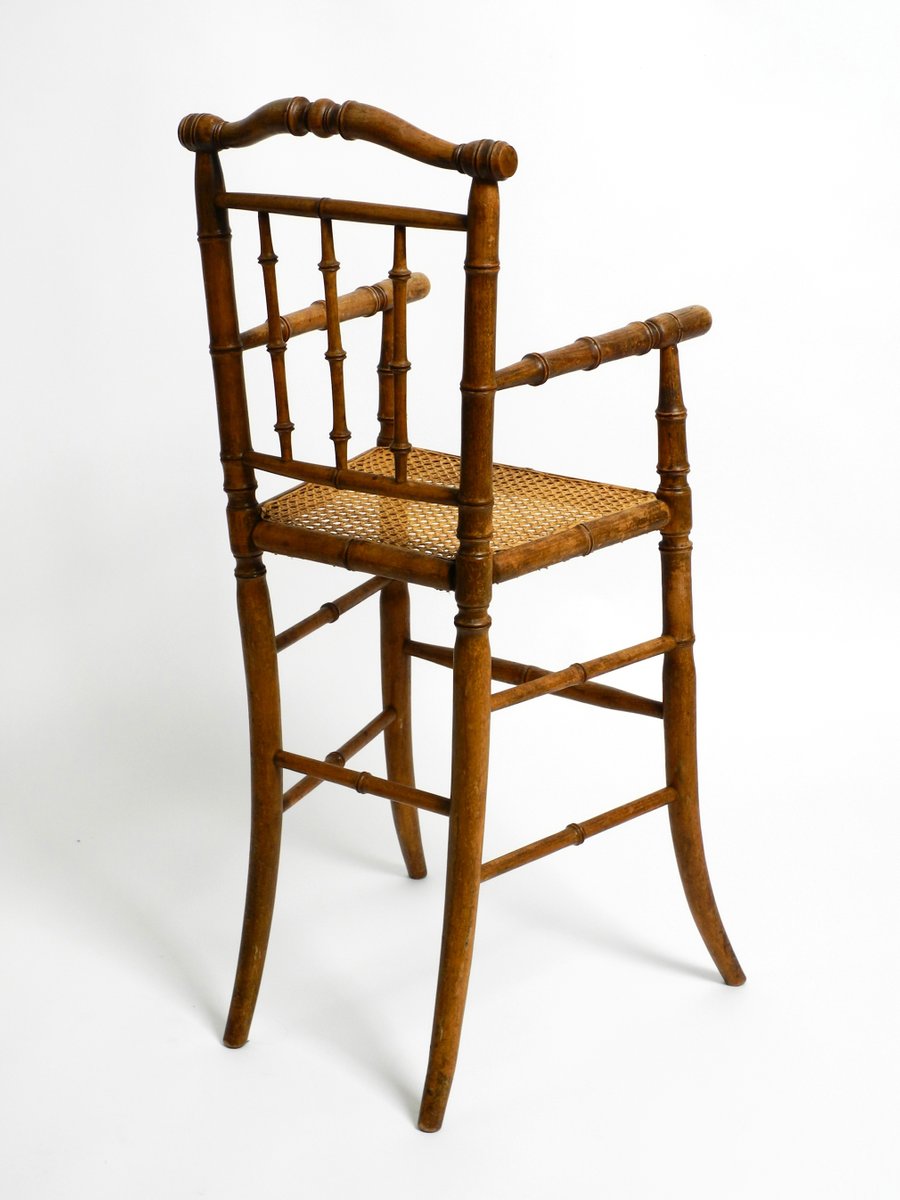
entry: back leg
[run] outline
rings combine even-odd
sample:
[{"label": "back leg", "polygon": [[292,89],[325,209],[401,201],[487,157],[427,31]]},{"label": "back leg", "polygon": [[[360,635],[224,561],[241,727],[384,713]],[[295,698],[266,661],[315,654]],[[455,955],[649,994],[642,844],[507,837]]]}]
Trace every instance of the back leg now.
[{"label": "back leg", "polygon": [[417,1127],[426,1132],[436,1132],[442,1125],[457,1060],[472,959],[481,876],[489,745],[491,674],[487,615],[473,619],[461,609],[457,621],[458,632],[454,657],[453,747],[451,777],[451,804],[443,933],[430,1053]]},{"label": "back leg", "polygon": [[[397,717],[384,731],[387,776],[392,781],[415,786],[411,723],[411,661],[405,647],[410,635],[410,607],[408,584],[392,580],[380,593],[382,694],[384,706],[394,708]],[[405,865],[411,879],[423,878],[427,872],[417,809],[392,801],[392,815]]]},{"label": "back leg", "polygon": [[259,558],[238,564],[238,608],[247,685],[251,749],[251,842],[243,930],[233,994],[224,1037],[225,1045],[236,1049],[247,1041],[261,981],[272,920],[280,852],[283,795],[282,772],[273,759],[281,744],[280,700],[274,629],[264,566]]}]

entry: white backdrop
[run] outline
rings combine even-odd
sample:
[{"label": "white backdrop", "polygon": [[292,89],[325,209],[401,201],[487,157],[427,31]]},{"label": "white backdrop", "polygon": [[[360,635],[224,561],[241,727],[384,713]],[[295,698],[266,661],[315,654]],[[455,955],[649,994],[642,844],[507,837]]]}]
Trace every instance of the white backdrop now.
[{"label": "white backdrop", "polygon": [[[2,976],[0,1171],[15,1198],[261,1196],[884,1197],[896,1195],[897,966],[896,595],[891,510],[896,454],[898,8],[886,0],[597,4],[356,2],[316,6],[35,1],[2,13],[4,436]],[[176,143],[177,120],[191,110],[238,118],[269,99],[297,94],[369,101],[453,141],[499,136],[518,147],[521,169],[503,188],[500,362],[690,302],[713,310],[713,333],[682,351],[694,485],[701,775],[708,854],[723,916],[750,982],[735,992],[718,983],[682,900],[662,813],[486,887],[460,1065],[443,1133],[426,1138],[413,1125],[427,1051],[439,931],[444,831],[438,818],[425,822],[432,875],[421,885],[404,880],[385,805],[323,788],[291,816],[270,957],[251,1043],[238,1054],[219,1047],[240,923],[247,822],[243,693],[192,208],[191,157]],[[660,786],[658,728],[546,699],[495,721],[488,852],[500,852]],[[498,401],[497,458],[653,487],[654,355]],[[647,540],[501,589],[493,609],[496,653],[555,665],[654,635],[656,552]],[[296,655],[288,702],[295,748],[323,754],[369,717],[376,692],[373,611],[359,611]],[[359,145],[281,141],[254,159],[298,191],[358,195],[354,172],[379,172],[374,198],[464,204],[465,182]],[[411,240],[411,266],[435,275],[433,295],[411,315],[413,440],[451,446],[456,433],[458,275],[441,284],[430,241]],[[419,785],[446,791],[448,698],[445,674],[417,667]],[[351,586],[338,571],[304,567],[273,572],[283,624]],[[360,675],[358,702],[319,670],[346,636]],[[416,634],[448,641],[451,604],[417,595]],[[652,599],[635,608],[628,588],[645,579]]]}]

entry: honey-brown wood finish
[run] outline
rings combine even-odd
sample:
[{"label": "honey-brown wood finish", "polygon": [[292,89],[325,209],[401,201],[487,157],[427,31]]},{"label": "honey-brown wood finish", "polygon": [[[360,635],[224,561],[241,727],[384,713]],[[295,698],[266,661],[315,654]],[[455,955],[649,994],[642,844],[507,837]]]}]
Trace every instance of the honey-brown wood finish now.
[{"label": "honey-brown wood finish", "polygon": [[[481,884],[654,809],[668,807],[676,856],[691,914],[726,983],[745,979],[721,923],[708,877],[699,822],[690,561],[691,500],[677,344],[706,333],[712,320],[702,306],[683,308],[525,357],[498,370],[495,360],[499,234],[499,183],[515,174],[517,157],[510,145],[488,140],[453,145],[370,105],[295,98],[269,103],[241,121],[228,122],[209,114],[192,114],[179,125],[179,139],[196,157],[196,200],[231,547],[234,559],[249,708],[251,755],[251,845],[243,933],[225,1043],[237,1047],[246,1041],[260,985],[275,897],[282,815],[325,781],[388,800],[408,875],[426,875],[418,809],[448,817],[446,895],[432,1038],[418,1127],[440,1129],[455,1069],[469,978]],[[662,719],[666,779],[657,790],[484,863],[483,859],[491,714],[546,695]],[[660,352],[657,494],[497,464],[492,454],[495,395],[653,350]],[[662,632],[630,647],[552,670],[491,656],[489,611],[494,584],[654,530],[662,531]],[[471,178],[465,213],[380,203],[226,190],[219,154],[280,133],[304,134],[362,140]],[[277,656],[375,595],[379,595],[382,709],[322,759],[284,747],[281,724]],[[410,441],[408,306],[428,296],[430,281],[407,263],[407,228],[439,236],[466,233],[459,457],[422,449]],[[411,661],[414,656],[452,669],[452,757],[448,796],[417,788],[413,766]],[[365,581],[277,633],[272,619],[264,554],[277,553],[366,573]],[[298,452],[305,439],[303,417],[291,412],[288,367],[293,339],[318,332],[325,335],[324,357],[331,393],[334,464],[312,462]],[[372,392],[379,428],[376,445],[359,454],[350,450],[342,323],[379,314],[382,322]],[[303,308],[283,312],[272,216],[318,222],[324,295]],[[264,319],[242,332],[238,324],[228,211],[233,209],[257,213]],[[387,279],[340,294],[338,245],[342,221],[391,227]],[[277,445],[265,450],[252,442],[242,356],[264,346],[270,355]],[[437,647],[411,638],[409,583],[454,591],[456,643]],[[663,658],[661,701],[596,682],[596,677],[656,656]],[[386,776],[350,769],[349,759],[383,735]],[[257,470],[293,481],[287,493],[258,501]],[[283,771],[300,776],[284,790]],[[492,693],[492,680],[508,685]]]}]

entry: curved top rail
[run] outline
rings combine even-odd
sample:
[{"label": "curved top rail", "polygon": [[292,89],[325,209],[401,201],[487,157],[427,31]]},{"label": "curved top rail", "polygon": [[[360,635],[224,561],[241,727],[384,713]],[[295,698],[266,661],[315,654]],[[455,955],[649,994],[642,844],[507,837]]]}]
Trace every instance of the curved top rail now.
[{"label": "curved top rail", "polygon": [[310,102],[304,96],[270,102],[241,120],[228,122],[212,114],[190,114],[181,121],[178,132],[180,142],[189,150],[206,152],[248,146],[276,134],[289,133],[299,137],[311,132],[320,137],[339,135],[347,140],[365,140],[415,159],[428,165],[455,170],[481,180],[499,181],[512,177],[518,165],[516,150],[505,142],[485,140],[456,145],[427,133],[386,111],[354,101],[338,104],[326,98]]}]

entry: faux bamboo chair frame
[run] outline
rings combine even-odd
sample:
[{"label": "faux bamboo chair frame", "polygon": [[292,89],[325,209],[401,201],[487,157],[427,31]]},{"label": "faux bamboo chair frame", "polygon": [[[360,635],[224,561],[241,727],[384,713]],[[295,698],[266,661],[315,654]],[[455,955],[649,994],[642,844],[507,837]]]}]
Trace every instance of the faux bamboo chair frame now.
[{"label": "faux bamboo chair frame", "polygon": [[[517,153],[504,142],[484,140],[454,146],[368,104],[278,100],[233,123],[205,113],[187,116],[179,127],[180,142],[195,154],[197,212],[230,535],[249,700],[252,818],[247,900],[236,980],[224,1041],[234,1048],[246,1042],[259,988],[274,904],[283,813],[325,780],[390,800],[401,850],[410,876],[426,875],[417,809],[443,814],[449,821],[446,899],[433,1035],[418,1127],[428,1132],[441,1126],[456,1063],[481,883],[656,808],[667,807],[682,882],[696,924],[726,984],[745,980],[716,908],[705,861],[698,810],[690,556],[691,499],[677,343],[705,334],[712,320],[704,307],[687,307],[495,368],[500,183],[516,171]],[[500,496],[492,439],[495,393],[654,350],[660,351],[658,492],[621,494],[616,511],[590,514],[562,529],[498,549],[495,524]],[[482,862],[490,714],[543,695],[662,719],[667,780],[659,790],[495,859]],[[556,671],[491,657],[489,608],[493,584],[652,529],[661,531],[663,619],[660,636]],[[227,191],[219,154],[282,133],[368,141],[435,167],[470,176],[466,213],[321,198]],[[407,428],[407,305],[428,295],[429,281],[406,265],[406,228],[466,233],[465,302],[459,471],[450,483],[423,474]],[[288,751],[282,744],[277,655],[377,593],[380,599],[383,709],[324,760]],[[284,523],[256,498],[256,470],[280,474],[303,486],[287,495],[371,496],[377,509],[456,511],[458,542],[452,552],[430,553],[351,531],[338,535]],[[291,337],[323,329],[332,394],[334,466],[294,459],[284,357]],[[412,759],[410,665],[413,657],[444,665],[453,671],[453,750],[448,797],[416,788]],[[349,459],[341,324],[382,313],[381,353],[377,368],[379,433],[372,471]],[[363,583],[278,634],[273,624],[263,556],[266,551],[329,562],[369,574]],[[285,315],[279,300],[270,214],[306,217],[320,222],[324,299]],[[346,221],[393,226],[393,258],[387,279],[340,296],[333,223]],[[240,331],[230,248],[229,210],[257,212],[266,320]],[[279,454],[262,453],[252,445],[242,362],[244,353],[265,345],[271,358]],[[408,582],[454,590],[457,607],[453,648],[421,643],[410,636]],[[663,657],[661,702],[596,682],[597,676],[655,656]],[[350,770],[346,761],[381,734],[386,752],[386,777]],[[301,775],[285,792],[281,776],[285,770]],[[552,487],[580,483],[540,475]],[[492,694],[492,679],[509,685]]]}]

